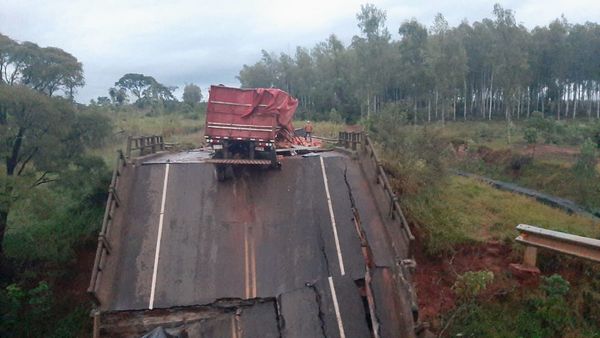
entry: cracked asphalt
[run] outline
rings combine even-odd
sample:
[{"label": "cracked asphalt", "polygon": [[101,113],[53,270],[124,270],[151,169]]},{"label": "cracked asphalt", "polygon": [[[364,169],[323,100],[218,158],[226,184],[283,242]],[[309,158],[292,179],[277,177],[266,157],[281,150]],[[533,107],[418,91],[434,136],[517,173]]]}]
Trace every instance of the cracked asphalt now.
[{"label": "cracked asphalt", "polygon": [[[375,268],[393,265],[393,256],[385,238],[380,216],[357,162],[339,153],[329,153],[319,157],[285,157],[282,170],[263,170],[256,168],[236,168],[234,178],[225,182],[217,182],[213,165],[202,163],[174,163],[166,156],[147,164],[127,169],[122,189],[123,205],[117,209],[112,232],[113,253],[107,257],[107,263],[100,285],[101,311],[106,312],[158,309],[212,304],[224,299],[255,300],[257,305],[240,307],[234,315],[203,320],[195,330],[203,337],[373,337],[373,321],[381,327],[377,334],[383,337],[397,337],[401,329],[390,314],[395,312],[392,302],[382,301],[376,305],[375,319],[370,317],[364,290],[366,264],[354,218],[354,212],[360,214],[361,225],[370,244]],[[386,293],[375,295],[385,300]]]}]

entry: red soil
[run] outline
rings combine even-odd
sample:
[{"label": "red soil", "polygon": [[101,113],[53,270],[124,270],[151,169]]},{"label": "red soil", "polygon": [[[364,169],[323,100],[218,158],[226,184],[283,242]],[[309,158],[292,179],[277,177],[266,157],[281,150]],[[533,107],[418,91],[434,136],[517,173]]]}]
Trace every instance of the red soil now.
[{"label": "red soil", "polygon": [[510,263],[520,262],[520,257],[513,255],[511,248],[503,243],[492,241],[482,244],[459,246],[453,255],[433,258],[424,255],[422,248],[416,245],[415,257],[418,264],[416,271],[413,277],[418,297],[420,317],[421,321],[433,323],[434,328],[439,320],[439,316],[454,308],[456,299],[452,287],[458,275],[471,271],[487,270],[494,273],[494,281],[486,290],[485,294],[480,296],[487,298],[495,295],[502,294],[518,281],[506,278]]}]

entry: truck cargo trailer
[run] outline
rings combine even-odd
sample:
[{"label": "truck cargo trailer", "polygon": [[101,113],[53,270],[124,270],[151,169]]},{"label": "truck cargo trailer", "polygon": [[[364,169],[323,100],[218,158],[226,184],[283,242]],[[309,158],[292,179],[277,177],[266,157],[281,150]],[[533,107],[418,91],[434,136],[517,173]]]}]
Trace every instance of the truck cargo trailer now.
[{"label": "truck cargo trailer", "polygon": [[277,159],[276,150],[278,142],[290,139],[293,134],[292,119],[298,104],[297,100],[285,92],[274,88],[264,88],[244,89],[221,86],[211,86],[208,101],[205,126],[205,135],[206,143],[214,150],[214,154],[210,162],[215,164],[218,180],[224,180],[233,165],[260,165],[278,169],[280,165]]}]

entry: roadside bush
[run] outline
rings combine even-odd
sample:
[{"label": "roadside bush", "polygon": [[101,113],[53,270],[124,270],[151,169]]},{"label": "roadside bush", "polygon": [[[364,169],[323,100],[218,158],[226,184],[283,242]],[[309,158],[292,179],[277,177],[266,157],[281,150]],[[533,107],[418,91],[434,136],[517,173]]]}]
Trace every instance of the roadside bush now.
[{"label": "roadside bush", "polygon": [[549,277],[542,277],[542,281],[538,289],[529,291],[525,297],[519,293],[514,293],[505,301],[501,302],[497,301],[471,304],[464,312],[458,313],[450,331],[453,336],[460,335],[468,337],[577,337],[596,337],[600,336],[593,326],[579,318],[568,302],[571,287],[568,282],[559,275],[553,275]]},{"label": "roadside bush", "polygon": [[345,122],[343,118],[341,113],[340,113],[334,108],[332,108],[329,113],[329,121],[336,123],[341,124]]},{"label": "roadside bush", "polygon": [[110,172],[100,157],[82,157],[73,165],[65,170],[58,181],[37,187],[35,191],[25,188],[20,189],[20,198],[16,201],[9,218],[9,226],[5,238],[5,254],[16,267],[27,267],[29,278],[47,277],[39,274],[64,274],[68,264],[75,258],[75,251],[85,239],[93,237],[100,225],[106,199],[106,192],[110,179]]},{"label": "roadside bush", "polygon": [[394,182],[394,187],[398,193],[402,194],[405,198],[416,195],[424,191],[434,190],[443,182],[446,175],[446,158],[451,148],[449,140],[443,138],[434,130],[427,127],[416,129],[408,125],[406,114],[389,110],[373,118],[371,129],[372,134],[382,148],[382,159],[386,168]]},{"label": "roadside bush", "polygon": [[26,289],[16,284],[10,284],[4,289],[0,291],[0,315],[2,319],[0,322],[0,336],[5,337],[41,337],[50,324],[51,312],[53,304],[53,296],[49,286],[44,280],[35,287],[30,289]]},{"label": "roadside bush", "polygon": [[518,154],[513,154],[510,161],[509,166],[510,170],[512,171],[513,175],[517,175],[520,174],[522,170],[532,162],[532,157],[527,156]]},{"label": "roadside bush", "polygon": [[494,279],[494,274],[490,271],[485,270],[481,271],[470,271],[458,276],[452,288],[460,303],[469,303],[475,301],[477,296],[481,294]]}]

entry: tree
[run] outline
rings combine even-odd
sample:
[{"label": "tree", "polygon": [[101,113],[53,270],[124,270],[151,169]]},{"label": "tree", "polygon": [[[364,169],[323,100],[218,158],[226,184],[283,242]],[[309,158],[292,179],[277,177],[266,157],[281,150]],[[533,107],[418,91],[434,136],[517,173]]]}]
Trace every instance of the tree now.
[{"label": "tree", "polygon": [[362,5],[356,17],[359,32],[347,46],[335,36],[331,35],[311,48],[297,47],[295,55],[279,54],[262,50],[260,60],[252,65],[243,65],[238,77],[242,87],[279,87],[299,97],[301,109],[324,118],[333,107],[348,119],[353,119],[358,109],[367,116],[381,111],[384,106],[413,113],[414,121],[426,112],[430,122],[432,109],[440,119],[454,118],[462,109],[462,118],[505,119],[508,126],[514,118],[529,117],[534,110],[553,114],[557,119],[582,117],[584,111],[586,117],[600,119],[600,64],[596,61],[600,52],[600,25],[593,23],[570,25],[563,16],[546,25],[529,30],[518,22],[514,12],[497,4],[493,6],[492,17],[470,23],[465,20],[456,27],[451,27],[442,14],[438,14],[430,31],[414,19],[403,22],[398,29],[400,39],[393,41],[386,26],[386,12],[370,4]]},{"label": "tree", "polygon": [[194,107],[202,100],[203,96],[200,87],[194,84],[186,84],[184,88],[183,97],[183,101],[189,105],[193,107]]},{"label": "tree", "polygon": [[144,91],[156,81],[151,77],[140,74],[129,73],[124,75],[116,82],[115,81],[115,86],[122,90],[127,91],[133,94],[137,99],[137,100],[141,100]]},{"label": "tree", "polygon": [[[136,103],[142,105],[147,102],[150,103],[163,103],[166,101],[175,101],[175,98],[172,93],[177,87],[169,87],[159,83],[156,79],[151,76],[147,76],[143,74],[129,73],[121,77],[115,84],[120,90],[126,93],[128,92],[132,94],[137,98]],[[121,93],[114,93],[110,95],[122,100],[116,100],[122,104],[125,100],[125,96]]]},{"label": "tree", "polygon": [[49,96],[51,96],[61,89],[68,98],[73,99],[76,89],[84,85],[84,79],[82,65],[75,57],[59,48],[53,47],[40,48],[37,44],[27,41],[19,43],[6,36],[0,34],[0,83],[11,85],[22,84]]},{"label": "tree", "polygon": [[538,136],[538,132],[537,128],[529,127],[524,130],[524,137],[527,143],[531,148],[532,146],[532,154],[531,156],[532,160],[534,159],[537,141]]},{"label": "tree", "polygon": [[386,16],[386,12],[377,8],[372,4],[361,5],[361,10],[356,16],[358,21],[358,25],[363,35],[362,37],[356,36],[353,37],[351,46],[356,51],[357,73],[362,79],[358,82],[362,92],[366,94],[366,100],[367,116],[372,112],[377,112],[379,106],[381,106],[381,96],[376,94],[383,91],[390,79],[391,73],[381,65],[390,64],[388,59],[391,51],[389,42],[391,38],[389,32],[385,26]]},{"label": "tree", "polygon": [[108,106],[111,104],[111,100],[109,97],[103,96],[98,96],[96,100],[97,104],[101,106]]},{"label": "tree", "polygon": [[111,128],[107,118],[97,115],[87,115],[77,114],[72,104],[61,98],[52,98],[23,86],[0,85],[0,156],[4,159],[5,175],[0,192],[1,196],[0,211],[0,256],[2,252],[2,243],[11,207],[21,192],[59,179],[61,172],[77,161],[83,154],[83,149],[98,143],[110,133]]},{"label": "tree", "polygon": [[429,84],[428,78],[429,72],[427,60],[427,42],[428,36],[427,29],[413,18],[412,20],[403,22],[398,31],[401,37],[400,46],[400,52],[401,68],[404,75],[404,87],[408,89],[415,103],[414,121],[418,120],[416,111],[419,100],[426,91]]},{"label": "tree", "polygon": [[123,87],[118,89],[112,86],[109,90],[109,95],[113,104],[115,104],[119,106],[122,105],[128,101],[128,96],[126,91]]}]

